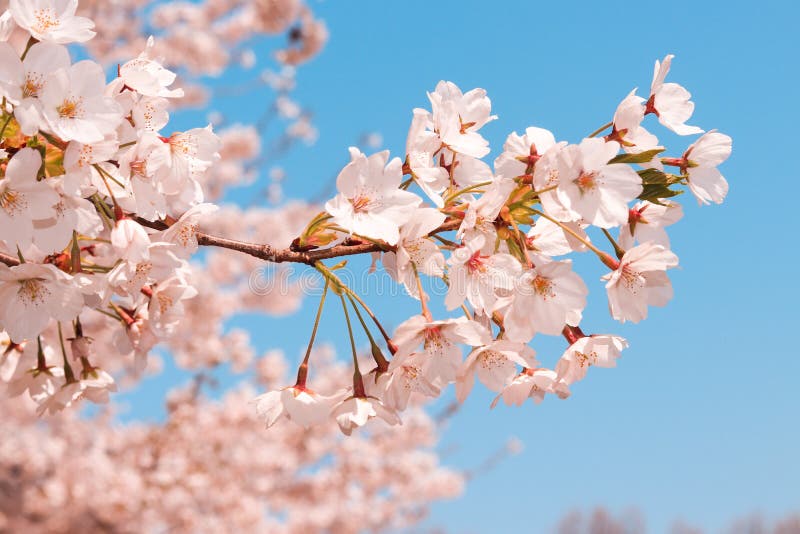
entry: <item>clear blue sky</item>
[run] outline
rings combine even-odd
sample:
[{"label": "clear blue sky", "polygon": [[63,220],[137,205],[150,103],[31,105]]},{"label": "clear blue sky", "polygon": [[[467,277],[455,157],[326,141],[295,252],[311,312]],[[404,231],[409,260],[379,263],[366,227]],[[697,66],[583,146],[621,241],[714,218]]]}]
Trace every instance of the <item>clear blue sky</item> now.
[{"label": "clear blue sky", "polygon": [[[401,155],[413,107],[429,105],[424,93],[444,78],[465,88],[486,87],[500,118],[483,129],[497,156],[507,133],[533,125],[545,127],[573,143],[609,119],[618,102],[635,86],[648,91],[654,59],[675,53],[670,79],[688,87],[698,107],[691,123],[720,130],[734,137],[734,154],[722,169],[732,188],[724,205],[699,208],[691,197],[681,197],[687,216],[670,231],[682,268],[671,273],[676,295],[669,307],[655,310],[641,325],[621,326],[608,319],[599,269],[582,267],[591,289],[585,324],[590,331],[621,333],[632,343],[615,370],[593,369],[568,400],[489,411],[490,394],[479,387],[445,433],[442,448],[452,451],[446,461],[458,467],[471,468],[513,435],[524,441],[525,451],[472,482],[461,500],[435,505],[432,522],[456,532],[544,531],[569,509],[605,505],[616,511],[635,506],[645,512],[651,532],[663,532],[677,517],[716,532],[731,519],[755,510],[773,516],[800,510],[800,464],[797,460],[800,354],[793,336],[798,325],[798,241],[793,223],[799,175],[794,159],[798,134],[797,100],[800,4],[793,2],[541,2],[409,1],[393,3],[349,0],[311,3],[330,28],[331,40],[322,55],[299,71],[298,99],[313,109],[321,136],[316,146],[293,151],[283,163],[289,175],[288,195],[301,198],[320,189],[347,159],[346,148],[367,131],[380,131],[393,155]],[[254,339],[260,349],[279,345],[293,358],[305,344],[316,303],[309,300],[297,316],[271,321],[245,319],[236,323],[254,328]],[[334,342],[343,354],[347,347],[337,315],[331,313],[318,338]],[[417,308],[409,301],[375,303],[392,325]],[[219,101],[219,107],[232,117],[245,121],[262,102]],[[533,345],[551,362],[563,348],[559,342]],[[168,372],[146,388],[160,391],[178,375]],[[152,402],[138,395],[136,412],[148,418]],[[683,148],[685,140],[664,136],[675,152]]]}]

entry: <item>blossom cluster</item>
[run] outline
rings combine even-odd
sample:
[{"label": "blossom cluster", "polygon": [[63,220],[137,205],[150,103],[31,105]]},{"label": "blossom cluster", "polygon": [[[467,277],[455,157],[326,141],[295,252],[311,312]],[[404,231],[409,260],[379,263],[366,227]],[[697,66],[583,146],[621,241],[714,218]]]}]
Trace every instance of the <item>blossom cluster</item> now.
[{"label": "blossom cluster", "polygon": [[[117,354],[126,358],[131,368],[142,371],[150,348],[173,333],[184,315],[185,302],[196,294],[187,260],[197,247],[195,231],[198,217],[217,208],[204,202],[200,181],[219,156],[220,141],[209,127],[162,135],[169,121],[168,100],[182,96],[182,90],[170,88],[176,76],[154,58],[152,38],[138,57],[119,66],[115,77],[107,82],[102,66],[92,60],[72,61],[66,44],[85,42],[94,35],[93,22],[76,14],[76,2],[11,0],[8,10],[0,17],[0,56],[2,111],[0,118],[0,250],[4,264],[0,265],[0,340],[3,346],[2,379],[11,395],[26,393],[37,402],[39,413],[58,411],[82,398],[103,403],[117,386],[101,360]],[[93,321],[90,314],[112,319],[112,339],[99,350],[92,343],[93,332],[83,326]],[[158,221],[170,221],[170,226],[154,224]]]},{"label": "blossom cluster", "polygon": [[[538,404],[547,394],[566,399],[572,386],[585,377],[590,367],[613,367],[628,342],[617,334],[584,334],[583,317],[589,287],[575,271],[570,254],[595,256],[608,271],[603,276],[610,315],[619,322],[645,320],[650,307],[666,305],[674,293],[667,271],[678,265],[678,257],[671,250],[666,228],[683,217],[675,197],[687,188],[700,204],[722,203],[729,186],[717,167],[731,155],[731,137],[713,130],[707,132],[687,124],[695,108],[688,90],[666,79],[674,56],[656,62],[649,93],[641,97],[635,90],[621,100],[610,122],[576,144],[558,140],[552,132],[536,126],[510,134],[492,166],[482,160],[491,150],[480,129],[495,118],[484,89],[462,92],[454,83],[443,81],[428,95],[431,110],[414,109],[404,159],[390,158],[388,151],[367,155],[351,147],[351,160],[337,177],[337,193],[294,243],[295,250],[366,247],[410,296],[420,301],[421,312],[400,324],[391,336],[364,302],[335,272],[340,267],[314,262],[331,292],[339,296],[347,318],[355,369],[353,381],[333,396],[321,396],[308,385],[309,357],[301,364],[296,385],[259,396],[256,406],[269,427],[284,417],[309,427],[333,418],[346,435],[375,417],[395,426],[411,398],[434,398],[454,382],[457,400],[464,401],[478,380],[507,405],[521,405],[529,398]],[[678,136],[701,134],[678,156],[667,157],[663,146],[644,121],[649,114]],[[568,347],[552,366],[544,365],[531,344],[537,336],[564,336]],[[361,373],[348,312],[348,302],[366,332],[374,364]],[[434,317],[425,288],[433,278],[449,285],[443,307],[457,316]],[[359,310],[364,310],[384,337],[385,349],[376,342]]]}]

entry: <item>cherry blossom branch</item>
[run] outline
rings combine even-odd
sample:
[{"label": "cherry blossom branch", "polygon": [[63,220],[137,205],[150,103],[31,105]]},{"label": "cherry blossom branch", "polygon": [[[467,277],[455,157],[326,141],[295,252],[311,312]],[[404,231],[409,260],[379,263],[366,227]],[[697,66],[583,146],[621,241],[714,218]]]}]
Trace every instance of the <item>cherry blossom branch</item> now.
[{"label": "cherry blossom branch", "polygon": [[[330,248],[306,251],[296,251],[289,249],[279,249],[267,244],[257,244],[210,235],[202,232],[196,232],[198,245],[211,246],[237,251],[261,259],[275,263],[301,263],[313,266],[318,261],[340,257],[386,251],[388,247],[373,243],[351,243],[347,242]],[[443,232],[455,230],[461,225],[461,221],[457,219],[450,219],[433,231],[431,235]],[[161,222],[154,222],[136,217],[137,222],[148,227],[160,230],[167,229],[167,225]],[[6,262],[1,256],[0,261]]]}]

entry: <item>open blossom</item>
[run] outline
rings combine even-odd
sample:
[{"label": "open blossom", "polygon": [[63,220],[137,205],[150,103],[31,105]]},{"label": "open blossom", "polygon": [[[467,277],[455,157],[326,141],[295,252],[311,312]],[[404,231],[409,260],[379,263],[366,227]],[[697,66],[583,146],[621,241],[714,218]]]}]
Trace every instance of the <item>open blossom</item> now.
[{"label": "open blossom", "polygon": [[555,138],[551,132],[545,129],[536,127],[529,127],[525,129],[525,134],[521,136],[514,132],[508,136],[503,146],[503,152],[494,162],[495,172],[497,176],[511,179],[528,174],[532,176],[532,171],[539,160],[549,149],[556,145]]},{"label": "open blossom", "polygon": [[119,69],[119,76],[124,81],[125,85],[143,96],[155,97],[176,98],[182,97],[184,93],[182,89],[171,90],[167,89],[175,80],[176,74],[163,67],[159,61],[155,60],[153,56],[154,39],[151,35],[147,41],[145,50],[136,58],[123,64]]},{"label": "open blossom", "polygon": [[52,73],[69,68],[70,64],[70,58],[66,47],[51,43],[42,42],[32,45],[23,61],[16,57],[16,52],[7,48],[3,48],[6,52],[2,58],[2,72],[8,88],[5,92],[14,105],[14,115],[20,126],[21,131],[26,135],[34,135],[44,123],[42,115],[42,104],[40,97],[52,78]]},{"label": "open blossom", "polygon": [[579,220],[580,216],[568,207],[557,192],[563,171],[565,179],[569,179],[571,157],[567,157],[567,153],[573,149],[567,143],[562,141],[551,147],[543,155],[539,156],[533,169],[532,184],[534,190],[538,192],[539,201],[544,212],[550,216],[562,222]]},{"label": "open blossom", "polygon": [[307,428],[321,423],[328,418],[333,398],[323,396],[307,388],[295,386],[291,386],[278,391],[270,391],[261,395],[255,399],[257,413],[265,422],[268,429],[282,418],[291,419],[296,423]]},{"label": "open blossom", "polygon": [[149,249],[151,242],[147,233],[141,225],[130,219],[124,218],[117,221],[114,228],[111,232],[111,244],[118,256],[129,261],[138,262],[149,257]]},{"label": "open blossom", "polygon": [[340,173],[337,178],[338,195],[326,203],[325,208],[332,217],[333,222],[350,232],[370,238],[382,240],[391,245],[397,244],[399,237],[399,227],[408,221],[417,206],[421,203],[421,199],[412,193],[399,189],[402,178],[402,165],[399,159],[395,158],[388,162],[389,152],[383,151],[367,157],[356,148],[350,147],[351,161]]},{"label": "open blossom", "polygon": [[506,314],[504,323],[510,339],[527,342],[538,332],[548,335],[559,335],[566,324],[577,326],[582,318],[582,311],[586,304],[588,289],[582,279],[572,269],[572,261],[567,260],[545,262],[523,272],[518,281],[514,299]]},{"label": "open blossom", "polygon": [[511,254],[501,253],[486,255],[481,252],[485,242],[484,236],[478,235],[464,246],[456,249],[448,261],[450,265],[449,278],[450,285],[444,302],[449,311],[461,306],[465,299],[480,313],[490,314],[504,304],[509,297],[521,269],[519,262]]},{"label": "open blossom", "polygon": [[73,140],[83,143],[92,143],[101,141],[109,134],[113,132],[122,119],[121,109],[112,98],[105,96],[105,76],[101,67],[92,61],[86,60],[74,64],[67,69],[61,69],[51,74],[39,97],[41,104],[43,118],[47,125],[39,125],[40,129],[45,127],[64,140]]},{"label": "open blossom", "polygon": [[[570,233],[565,231],[562,227],[546,218],[538,217],[526,235],[526,244],[531,251],[550,257],[564,255],[573,252],[588,250],[586,245],[577,239]],[[584,230],[584,226],[577,222],[565,222],[561,224],[567,227],[586,241],[590,241],[589,237]]]},{"label": "open blossom", "polygon": [[156,242],[149,246],[147,255],[136,261],[122,261],[108,273],[108,281],[111,287],[119,293],[134,296],[147,284],[151,282],[156,283],[167,279],[185,268],[185,263],[175,254],[177,246],[162,242]]},{"label": "open blossom", "polygon": [[437,210],[430,208],[419,208],[414,211],[413,218],[400,228],[399,239],[396,252],[389,252],[384,255],[383,262],[388,273],[396,280],[403,284],[410,295],[419,298],[419,293],[415,268],[418,273],[430,276],[441,277],[444,273],[445,259],[438,247],[428,235],[445,221],[445,216]]},{"label": "open blossom", "polygon": [[483,385],[489,389],[498,392],[515,378],[518,371],[517,365],[527,368],[535,368],[538,364],[535,358],[535,351],[525,344],[501,339],[475,349],[469,354],[459,370],[456,381],[456,395],[459,402],[463,402],[472,390],[476,373]]},{"label": "open blossom", "polygon": [[499,179],[491,183],[480,197],[469,203],[462,222],[456,236],[463,240],[470,241],[481,235],[484,240],[483,250],[486,254],[493,252],[497,234],[494,223],[515,185],[511,179]]},{"label": "open blossom", "polygon": [[616,366],[616,360],[624,349],[628,347],[627,341],[619,336],[607,335],[583,336],[569,346],[557,363],[556,370],[558,380],[563,380],[568,384],[572,384],[584,378],[590,366],[610,368]]},{"label": "open blossom", "polygon": [[30,245],[34,229],[34,220],[44,220],[55,216],[54,206],[59,200],[58,194],[44,182],[36,181],[42,162],[39,152],[31,148],[23,148],[14,155],[8,163],[4,178],[0,180],[0,240],[5,241],[13,251],[17,248],[24,249]]},{"label": "open blossom", "polygon": [[670,243],[665,227],[675,223],[683,217],[682,207],[678,204],[667,200],[662,200],[660,205],[647,201],[640,202],[630,209],[628,223],[620,229],[619,244],[624,250],[634,247],[634,241],[639,243],[652,242],[668,248]]},{"label": "open blossom", "polygon": [[703,135],[689,147],[683,157],[687,162],[688,186],[697,199],[699,204],[722,203],[728,191],[728,183],[716,167],[722,163],[730,156],[732,148],[732,140],[729,136],[712,130]]},{"label": "open blossom", "polygon": [[[196,195],[191,191],[196,185],[196,181],[220,158],[219,151],[221,144],[219,137],[213,133],[213,128],[209,125],[204,128],[196,128],[183,132],[175,132],[166,140],[170,149],[170,156],[168,166],[169,170],[162,183],[164,193],[170,195],[179,195],[188,191],[191,198]],[[199,198],[191,204],[202,202],[202,191],[199,191]]]},{"label": "open blossom", "polygon": [[131,187],[136,205],[136,211],[140,216],[150,219],[162,218],[167,212],[167,202],[162,181],[170,161],[170,150],[169,145],[165,143],[153,132],[146,131],[141,133],[136,143],[123,153],[119,160],[119,171],[122,176],[129,178]]},{"label": "open blossom", "polygon": [[673,292],[666,270],[678,266],[678,259],[676,255],[662,246],[647,242],[628,250],[620,260],[618,268],[602,278],[606,283],[610,311],[613,318],[622,322],[629,320],[635,323],[647,318],[647,306],[665,306],[672,296]]},{"label": "open blossom", "polygon": [[65,383],[40,403],[36,411],[40,415],[46,412],[52,415],[74,404],[83,399],[87,399],[96,404],[107,404],[109,399],[109,393],[117,391],[117,386],[111,375],[101,369],[91,369],[86,376],[72,382]]},{"label": "open blossom", "polygon": [[[398,348],[390,365],[390,371],[405,364],[412,355],[425,376],[436,388],[455,381],[458,369],[462,362],[462,345],[479,346],[488,344],[492,339],[488,330],[479,324],[464,317],[437,321],[427,319],[422,315],[414,315],[398,326],[392,339]],[[422,344],[422,350],[418,349]]]},{"label": "open blossom", "polygon": [[[641,126],[645,113],[645,99],[635,94],[635,89],[619,104],[613,118],[613,126],[612,139],[619,142],[624,151],[635,153],[660,148],[657,137]],[[653,166],[661,166],[657,156],[652,161]]]},{"label": "open blossom", "polygon": [[444,205],[441,194],[449,184],[449,175],[447,170],[438,163],[434,154],[438,152],[442,146],[442,142],[438,135],[429,128],[433,128],[430,112],[417,108],[413,110],[413,117],[409,131],[406,145],[407,163],[412,175],[423,190],[440,209]]},{"label": "open blossom", "polygon": [[694,103],[690,101],[691,95],[685,88],[675,83],[665,83],[666,76],[669,71],[674,54],[666,55],[662,63],[656,60],[654,70],[649,99],[647,103],[648,111],[652,111],[658,116],[659,122],[679,135],[688,135],[702,133],[703,130],[695,126],[690,126],[684,123],[691,117],[694,110]]},{"label": "open blossom", "polygon": [[395,367],[393,371],[386,373],[388,377],[384,389],[383,401],[386,406],[398,410],[404,410],[407,408],[412,392],[432,398],[437,398],[441,393],[440,388],[433,384],[425,374],[423,358],[417,355],[406,359],[403,365]]},{"label": "open blossom", "polygon": [[157,284],[155,288],[151,289],[151,293],[148,311],[151,328],[156,335],[169,335],[183,318],[185,314],[184,300],[194,298],[198,292],[196,288],[176,274],[175,276]]},{"label": "open blossom", "polygon": [[73,231],[77,231],[80,235],[96,237],[102,232],[103,223],[93,204],[81,196],[80,191],[81,178],[76,175],[66,174],[60,177],[50,178],[47,181],[58,194],[59,200],[53,207],[54,216],[46,219],[39,219],[34,221],[34,241],[37,247],[44,252],[51,253],[56,253],[68,246],[73,237]]},{"label": "open blossom", "polygon": [[490,405],[493,409],[501,398],[507,406],[515,405],[520,407],[529,397],[537,404],[541,403],[547,393],[554,394],[563,400],[570,395],[568,383],[558,377],[555,371],[544,368],[526,368],[503,388],[501,392]]},{"label": "open blossom", "polygon": [[180,256],[187,258],[196,251],[198,247],[197,234],[201,218],[218,210],[218,206],[206,203],[202,203],[194,206],[185,213],[174,223],[166,230],[161,233],[160,240],[177,245]]},{"label": "open blossom", "polygon": [[22,28],[28,31],[36,40],[65,44],[73,42],[84,42],[94,37],[94,24],[90,19],[74,15],[78,5],[78,0],[10,0],[9,9],[16,23]]},{"label": "open blossom", "polygon": [[355,427],[359,427],[365,425],[369,420],[378,417],[390,425],[402,424],[398,415],[394,410],[387,407],[378,399],[370,397],[363,397],[351,396],[338,403],[331,411],[331,416],[333,416],[343,433],[349,436]]},{"label": "open blossom", "polygon": [[454,152],[478,158],[485,156],[490,150],[487,142],[477,131],[486,123],[497,118],[491,114],[491,103],[484,89],[473,89],[464,94],[453,82],[441,81],[432,93],[428,93],[429,98],[432,106],[434,129],[446,146]]},{"label": "open blossom", "polygon": [[0,266],[0,328],[4,329],[15,342],[36,338],[47,326],[51,319],[62,321],[72,321],[83,308],[84,300],[79,290],[72,282],[72,277],[49,264],[42,265],[30,263],[25,263],[14,267]]},{"label": "open blossom", "polygon": [[563,204],[590,223],[601,228],[609,228],[625,224],[628,218],[628,202],[636,198],[642,191],[642,181],[638,174],[627,164],[607,164],[619,152],[619,144],[595,138],[586,138],[578,145],[570,145],[559,152],[559,162],[558,195]]}]

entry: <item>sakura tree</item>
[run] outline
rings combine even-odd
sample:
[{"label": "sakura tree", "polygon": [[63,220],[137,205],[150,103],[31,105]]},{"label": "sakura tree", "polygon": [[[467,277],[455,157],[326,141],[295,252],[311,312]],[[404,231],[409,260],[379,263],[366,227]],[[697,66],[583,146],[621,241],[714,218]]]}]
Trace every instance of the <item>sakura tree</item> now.
[{"label": "sakura tree", "polygon": [[[293,479],[298,498],[275,506],[295,529],[291,511],[302,507],[303,495],[341,486],[359,465],[376,478],[368,489],[361,522],[347,525],[335,502],[326,502],[325,521],[312,527],[351,530],[384,523],[378,505],[389,490],[395,510],[407,506],[409,524],[427,500],[456,494],[462,479],[439,466],[436,456],[423,451],[435,442],[436,424],[419,408],[454,384],[457,401],[464,402],[478,381],[509,406],[551,395],[565,400],[590,367],[613,367],[628,343],[620,335],[593,332],[583,317],[590,285],[573,270],[573,257],[601,264],[610,315],[620,322],[645,320],[650,306],[666,306],[673,294],[667,271],[679,265],[665,229],[683,216],[676,198],[687,190],[701,204],[722,203],[729,187],[717,167],[730,156],[731,138],[687,124],[695,108],[687,89],[666,80],[673,56],[656,62],[649,92],[624,96],[609,121],[578,142],[559,141],[552,132],[533,126],[510,134],[492,165],[484,161],[491,149],[479,129],[495,119],[487,93],[442,81],[428,95],[430,109],[413,109],[405,152],[392,159],[388,151],[366,154],[354,146],[336,181],[337,193],[321,206],[288,202],[278,210],[215,204],[227,187],[239,183],[258,162],[259,128],[233,127],[218,136],[211,125],[177,133],[169,127],[169,106],[188,95],[176,84],[177,76],[221,73],[234,57],[249,61],[239,45],[256,32],[283,31],[299,20],[293,47],[277,52],[278,60],[295,65],[317,52],[326,38],[324,28],[296,1],[231,0],[159,5],[153,13],[158,38],[146,38],[136,24],[122,30],[119,17],[142,3],[87,2],[78,9],[77,0],[12,0],[0,20],[0,173],[0,376],[15,416],[5,424],[25,451],[25,440],[49,442],[96,457],[97,477],[108,477],[112,466],[126,466],[130,479],[120,482],[119,494],[146,487],[142,503],[125,509],[137,517],[158,502],[151,527],[194,530],[197,517],[180,516],[186,497],[174,480],[192,474],[199,496],[224,483],[219,477],[247,478],[247,495],[278,499],[274,478]],[[164,345],[179,365],[200,370],[225,362],[242,371],[253,365],[254,351],[245,332],[223,328],[228,317],[244,312],[289,313],[297,308],[307,288],[290,279],[285,266],[295,264],[317,274],[319,303],[304,358],[287,379],[285,358],[268,354],[257,362],[261,393],[246,385],[226,394],[221,408],[195,392],[177,391],[171,398],[167,426],[118,429],[101,416],[84,421],[75,412],[81,401],[105,404],[121,383],[132,385],[159,363],[153,348]],[[381,320],[381,307],[340,275],[350,256],[370,256],[420,308],[391,333]],[[225,475],[206,469],[212,450],[196,451],[181,425],[206,428],[219,448],[240,447],[242,458],[262,446],[297,455],[290,465],[252,465],[234,456]],[[330,306],[342,307],[352,366],[331,362],[315,344],[318,327]],[[84,493],[69,507],[77,514],[71,529],[102,527],[110,518],[82,513],[98,497]],[[648,129],[650,120],[681,136],[698,136],[672,153]],[[286,291],[254,291],[251,274],[266,263]],[[249,500],[236,509],[244,528],[267,529],[269,522]],[[102,60],[120,61],[110,75],[94,60],[74,61],[68,47],[81,44]],[[564,337],[562,355],[537,354],[534,344],[542,336]],[[423,470],[432,478],[430,494],[394,478]],[[193,466],[162,465],[153,451],[172,438],[168,456]],[[334,465],[298,482],[299,471],[333,455]],[[32,487],[42,487],[54,455],[43,455]],[[87,436],[89,425],[113,445],[99,451]],[[434,316],[432,283],[446,285],[439,311]],[[186,51],[195,40],[225,55],[207,62],[202,47]],[[224,510],[231,495],[222,491],[205,506]],[[44,430],[33,423],[28,410],[57,421]],[[312,128],[300,119],[286,130],[301,138]],[[59,479],[61,491],[76,495],[79,479]],[[8,453],[10,473],[30,459]],[[37,517],[35,511],[12,519],[20,529]],[[407,463],[382,462],[411,450]],[[250,417],[256,413],[270,430],[258,429]],[[290,82],[278,75],[270,79],[274,88]],[[336,425],[349,439],[335,439]]]}]

